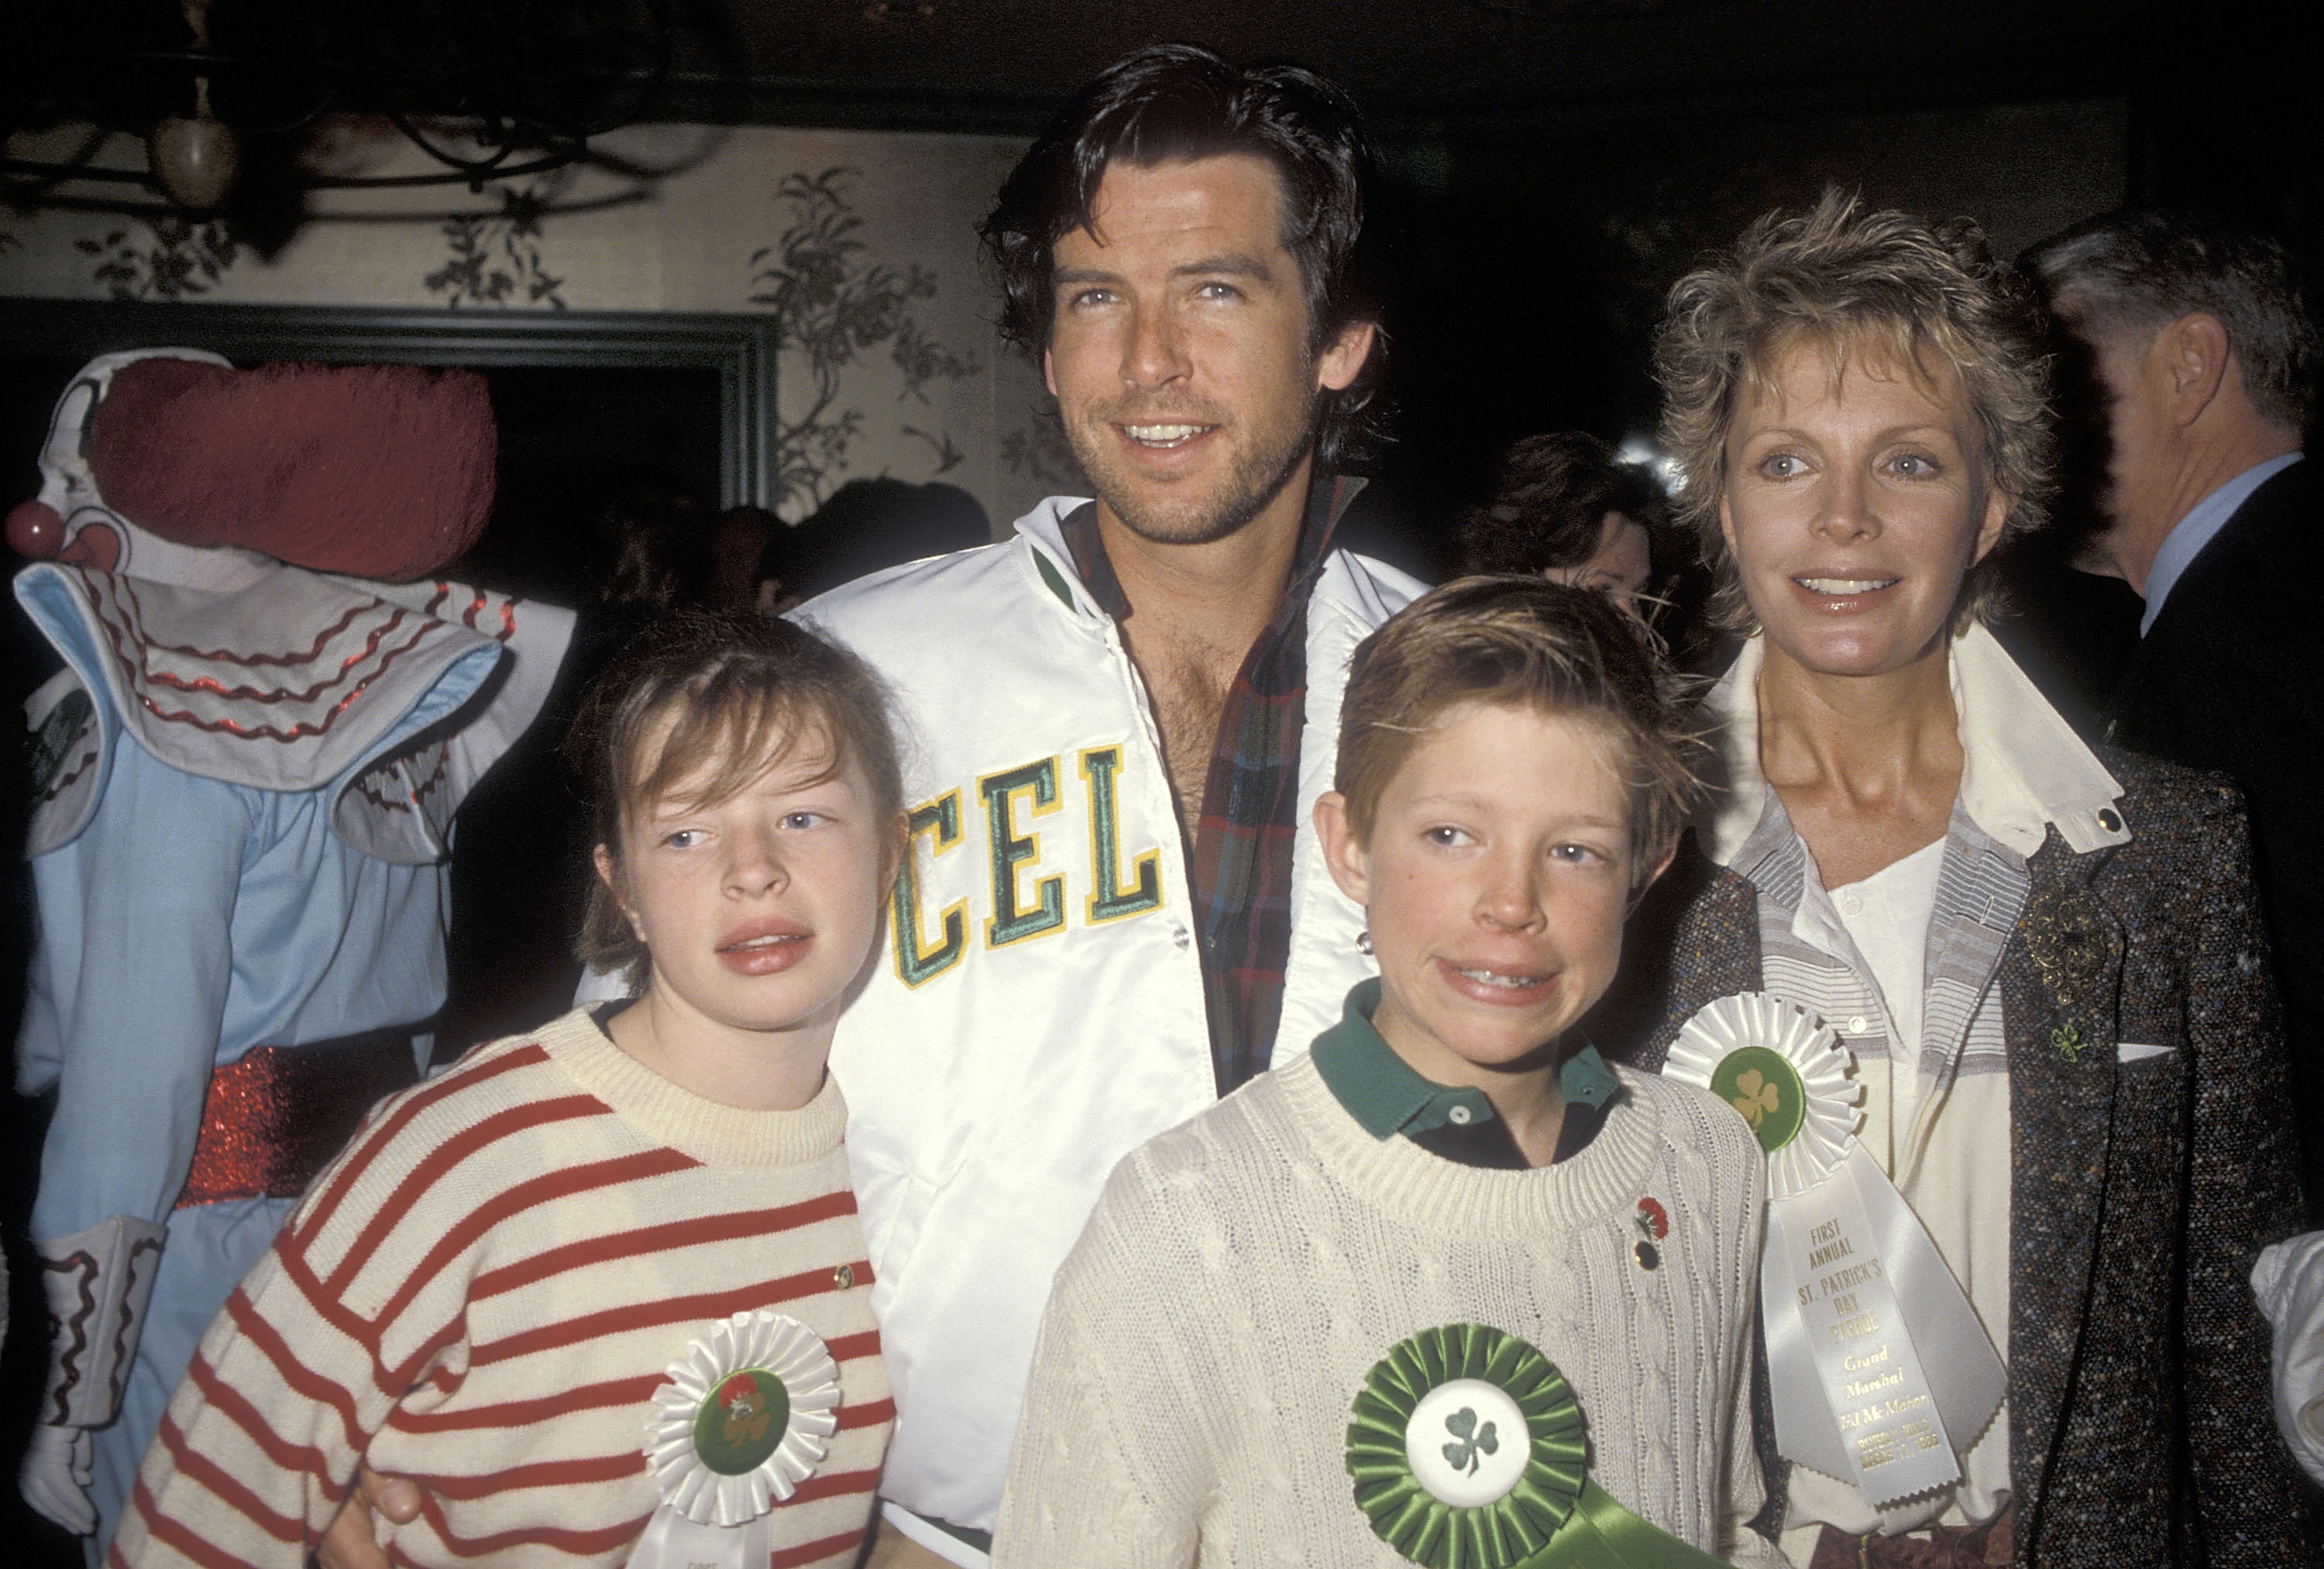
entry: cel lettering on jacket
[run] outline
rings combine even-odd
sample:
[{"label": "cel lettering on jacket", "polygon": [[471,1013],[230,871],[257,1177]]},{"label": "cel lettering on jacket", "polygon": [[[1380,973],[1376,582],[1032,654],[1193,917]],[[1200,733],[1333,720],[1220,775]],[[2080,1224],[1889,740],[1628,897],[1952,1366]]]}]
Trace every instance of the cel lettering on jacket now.
[{"label": "cel lettering on jacket", "polygon": [[[1064,870],[1044,873],[1046,868],[1061,864],[1056,846],[1047,846],[1037,823],[1065,809],[1065,760],[1054,754],[982,776],[969,793],[955,788],[912,808],[908,817],[912,848],[892,895],[893,951],[898,975],[907,986],[919,987],[958,964],[968,951],[971,900],[958,898],[930,918],[922,906],[919,841],[927,839],[931,866],[961,846],[973,821],[984,847],[986,911],[979,924],[984,947],[999,948],[1064,928],[1070,918]],[[1160,847],[1125,854],[1120,843],[1118,781],[1123,764],[1123,747],[1114,743],[1078,752],[1075,785],[1086,808],[1087,895],[1078,901],[1081,919],[1092,925],[1142,915],[1163,906]]]}]

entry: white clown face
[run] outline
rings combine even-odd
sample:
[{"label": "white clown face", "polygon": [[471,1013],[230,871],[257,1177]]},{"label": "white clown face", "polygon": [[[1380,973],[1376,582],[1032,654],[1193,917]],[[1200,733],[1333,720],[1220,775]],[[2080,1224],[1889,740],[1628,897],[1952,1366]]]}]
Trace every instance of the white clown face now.
[{"label": "white clown face", "polygon": [[[107,507],[87,462],[87,448],[97,411],[117,371],[138,361],[165,356],[229,367],[228,360],[189,347],[123,351],[98,356],[81,368],[58,401],[40,458],[42,485],[36,500],[10,513],[10,540],[24,550],[26,513],[43,508],[60,531],[60,537],[43,537],[40,552],[65,561],[103,570],[198,586],[226,586],[244,577],[242,553],[197,550],[164,540]],[[29,525],[45,534],[45,518]]]}]

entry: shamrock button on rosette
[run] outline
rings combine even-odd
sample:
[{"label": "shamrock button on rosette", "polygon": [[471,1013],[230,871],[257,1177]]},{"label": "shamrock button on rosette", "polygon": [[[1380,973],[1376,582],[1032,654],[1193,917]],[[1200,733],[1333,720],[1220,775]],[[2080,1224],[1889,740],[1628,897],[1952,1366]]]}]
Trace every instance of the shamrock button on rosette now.
[{"label": "shamrock button on rosette", "polygon": [[656,1390],[646,1454],[666,1507],[700,1526],[736,1527],[758,1518],[790,1495],[822,1463],[840,1399],[835,1364],[822,1340],[798,1321],[768,1308],[736,1314],[696,1340],[665,1371],[667,1381]]},{"label": "shamrock button on rosette", "polygon": [[1798,1005],[1756,991],[1734,994],[1709,1003],[1689,1019],[1670,1048],[1663,1075],[1709,1090],[1745,1117],[1767,1156],[1771,1195],[1779,1198],[1803,1192],[1840,1167],[1855,1131],[1863,1088],[1849,1077],[1853,1060],[1832,1029]]},{"label": "shamrock button on rosette", "polygon": [[1718,1561],[1637,1517],[1590,1480],[1584,1415],[1567,1380],[1539,1350],[1512,1334],[1474,1323],[1427,1330],[1398,1343],[1371,1369],[1354,1401],[1344,1458],[1358,1505],[1376,1535],[1408,1561],[1433,1569],[1716,1569]]},{"label": "shamrock button on rosette", "polygon": [[1379,1536],[1408,1560],[1436,1569],[1498,1569],[1517,1564],[1545,1546],[1573,1511],[1587,1477],[1583,1413],[1563,1376],[1536,1348],[1489,1326],[1468,1324],[1433,1328],[1397,1344],[1371,1369],[1354,1401],[1345,1454],[1357,1503]]}]

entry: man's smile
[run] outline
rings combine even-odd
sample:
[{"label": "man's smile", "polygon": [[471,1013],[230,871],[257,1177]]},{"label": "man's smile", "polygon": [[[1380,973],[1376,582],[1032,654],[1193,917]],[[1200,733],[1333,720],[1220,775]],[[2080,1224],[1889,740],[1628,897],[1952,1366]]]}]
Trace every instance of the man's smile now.
[{"label": "man's smile", "polygon": [[1142,445],[1167,448],[1179,446],[1217,427],[1210,425],[1180,423],[1157,424],[1122,424],[1118,426],[1130,439]]}]

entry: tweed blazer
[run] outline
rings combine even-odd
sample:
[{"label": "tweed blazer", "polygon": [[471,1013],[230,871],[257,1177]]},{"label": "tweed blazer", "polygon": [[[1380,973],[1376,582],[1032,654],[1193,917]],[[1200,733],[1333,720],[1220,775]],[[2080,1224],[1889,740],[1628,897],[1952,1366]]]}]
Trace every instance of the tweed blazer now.
[{"label": "tweed blazer", "polygon": [[[2012,1110],[2011,1268],[2006,1360],[2017,1563],[2022,1565],[2313,1564],[2319,1559],[2308,1494],[2271,1423],[2268,1330],[2246,1283],[2258,1248],[2300,1228],[2301,1212],[2281,1023],[2257,912],[2242,797],[2218,777],[2109,751],[2101,761],[2120,783],[2131,842],[2078,854],[2052,830],[2029,863],[2032,891],[2000,964]],[[1632,1048],[1613,1053],[1658,1070],[1680,1026],[1704,1003],[1761,985],[1757,891],[1748,881],[1711,863],[1691,840],[1633,928]],[[1758,1449],[1771,1494],[1762,1529],[1779,1523],[1789,1466],[1775,1454],[1763,1350],[1754,1374]],[[2169,1048],[2121,1062],[2122,1040]],[[1610,1015],[1598,1025],[1601,1046],[1620,1024]]]}]

